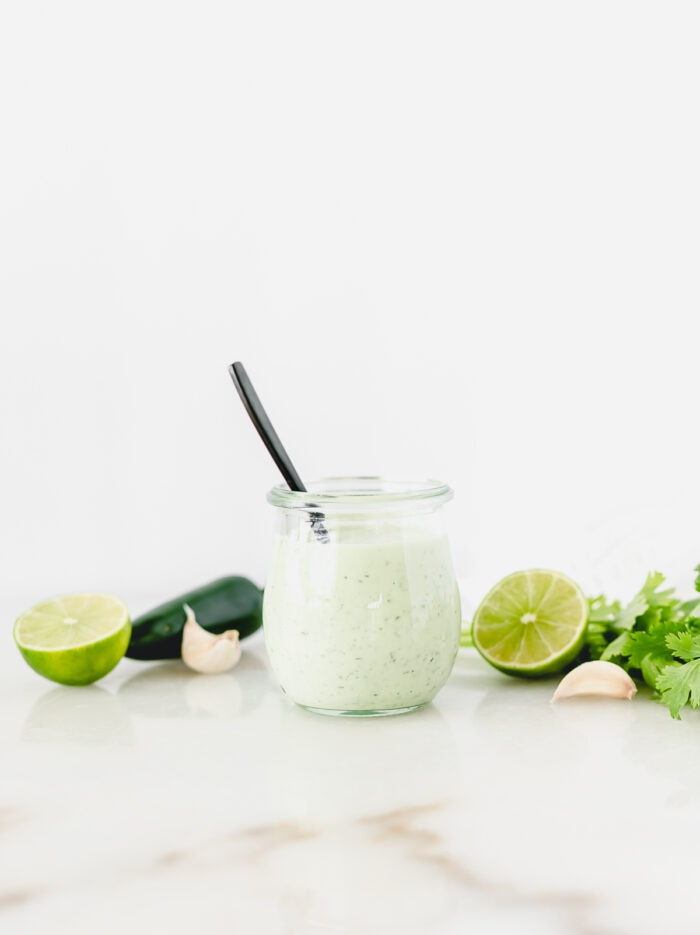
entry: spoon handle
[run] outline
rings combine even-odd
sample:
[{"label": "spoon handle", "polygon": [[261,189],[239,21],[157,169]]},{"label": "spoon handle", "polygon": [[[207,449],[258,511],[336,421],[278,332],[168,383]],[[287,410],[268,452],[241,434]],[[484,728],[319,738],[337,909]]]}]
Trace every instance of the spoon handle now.
[{"label": "spoon handle", "polygon": [[291,490],[305,492],[306,488],[278,436],[250,380],[242,363],[238,361],[229,366],[228,371],[246,410],[251,420],[267,449]]}]

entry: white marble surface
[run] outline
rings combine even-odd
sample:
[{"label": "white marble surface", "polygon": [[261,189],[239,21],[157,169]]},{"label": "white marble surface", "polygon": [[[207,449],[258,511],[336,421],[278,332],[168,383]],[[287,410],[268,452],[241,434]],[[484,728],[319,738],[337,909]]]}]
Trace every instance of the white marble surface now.
[{"label": "white marble surface", "polygon": [[451,680],[430,708],[408,716],[369,720],[328,719],[297,709],[278,691],[267,665],[261,634],[246,641],[243,661],[232,674],[197,676],[178,664],[143,664],[126,660],[97,686],[80,689],[54,686],[27,669],[11,642],[8,624],[0,666],[0,931],[5,935],[204,931],[300,935],[323,933],[479,933],[666,935],[700,932],[696,858],[700,829],[700,717],[692,712],[679,723],[643,694],[632,702],[576,701],[550,706],[551,684],[514,681],[491,670],[469,651],[462,651]]}]

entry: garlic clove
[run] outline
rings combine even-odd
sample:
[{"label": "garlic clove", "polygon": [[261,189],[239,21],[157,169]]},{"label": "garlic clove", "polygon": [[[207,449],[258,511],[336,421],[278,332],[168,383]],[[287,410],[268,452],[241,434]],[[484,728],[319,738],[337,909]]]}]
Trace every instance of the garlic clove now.
[{"label": "garlic clove", "polygon": [[630,700],[637,692],[636,685],[627,672],[618,665],[607,661],[597,660],[584,663],[569,672],[561,681],[557,687],[551,700],[552,702],[575,696],[596,696],[625,699]]},{"label": "garlic clove", "polygon": [[181,654],[182,659],[188,667],[198,672],[207,674],[224,672],[234,667],[240,659],[241,651],[238,630],[232,630],[219,634],[212,634],[199,625],[190,605],[184,604],[186,619],[183,631]]}]

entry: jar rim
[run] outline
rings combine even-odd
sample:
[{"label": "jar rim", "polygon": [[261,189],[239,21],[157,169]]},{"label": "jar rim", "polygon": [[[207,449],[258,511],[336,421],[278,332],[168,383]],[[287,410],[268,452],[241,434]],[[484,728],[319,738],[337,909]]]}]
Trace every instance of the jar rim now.
[{"label": "jar rim", "polygon": [[411,479],[363,475],[357,476],[330,476],[307,482],[307,492],[293,491],[285,484],[276,485],[267,493],[267,500],[274,506],[286,509],[298,509],[323,508],[324,512],[374,508],[412,503],[430,503],[436,505],[450,501],[454,495],[453,491],[448,485],[433,479]]}]

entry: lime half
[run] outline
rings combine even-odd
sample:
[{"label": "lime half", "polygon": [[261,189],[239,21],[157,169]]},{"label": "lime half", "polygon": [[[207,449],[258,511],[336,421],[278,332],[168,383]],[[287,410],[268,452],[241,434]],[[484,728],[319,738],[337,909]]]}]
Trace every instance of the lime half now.
[{"label": "lime half", "polygon": [[114,668],[126,652],[131,632],[129,612],[124,604],[116,598],[108,595],[84,593],[65,596],[38,604],[23,614],[16,620],[13,633],[16,644],[28,664],[44,677],[68,685],[82,685],[91,683],[101,678]]},{"label": "lime half", "polygon": [[584,640],[588,614],[588,604],[579,587],[565,575],[555,571],[537,569],[512,573],[494,586],[479,605],[473,620],[472,633],[474,644],[483,657],[495,667],[509,674],[519,676],[540,676],[558,672],[579,653]]}]

